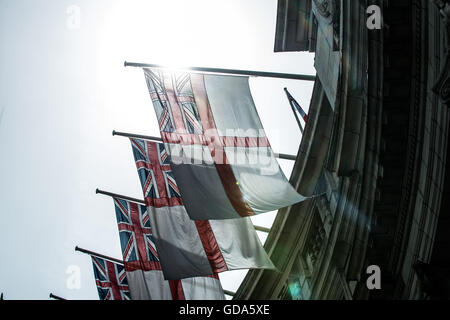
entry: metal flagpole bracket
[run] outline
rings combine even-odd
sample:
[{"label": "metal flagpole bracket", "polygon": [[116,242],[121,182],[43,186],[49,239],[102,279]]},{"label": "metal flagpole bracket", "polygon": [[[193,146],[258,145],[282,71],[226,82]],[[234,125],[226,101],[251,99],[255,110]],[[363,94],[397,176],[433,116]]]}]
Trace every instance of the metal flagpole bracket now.
[{"label": "metal flagpole bracket", "polygon": [[[202,67],[182,67],[180,68],[174,68],[176,69],[188,71],[199,72],[215,73],[222,74],[228,74],[246,76],[266,77],[273,78],[288,79],[310,81],[316,81],[316,75],[295,74],[260,71],[247,70],[231,69],[216,68]],[[164,69],[168,68],[173,69],[173,68],[167,66],[155,64],[142,63],[130,62],[125,61],[123,66],[128,67],[151,68]]]}]

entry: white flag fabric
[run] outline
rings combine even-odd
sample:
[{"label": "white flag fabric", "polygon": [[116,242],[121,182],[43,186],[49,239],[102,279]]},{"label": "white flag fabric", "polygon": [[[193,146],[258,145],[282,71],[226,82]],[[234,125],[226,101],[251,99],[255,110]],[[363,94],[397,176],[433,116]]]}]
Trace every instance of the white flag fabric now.
[{"label": "white flag fabric", "polygon": [[[152,238],[156,246],[165,279],[179,279],[200,276],[210,275],[229,270],[256,268],[263,268],[271,269],[275,268],[261,244],[250,218],[246,218],[219,220],[191,220],[183,204],[182,198],[172,173],[170,164],[163,144],[137,139],[130,139],[135,160],[143,191],[151,226],[153,233]],[[192,187],[196,187],[195,182]]]},{"label": "white flag fabric", "polygon": [[145,206],[121,198],[113,197],[114,202],[125,269],[127,274],[129,289],[131,296],[133,300],[205,300],[224,300],[225,298],[221,284],[217,274],[205,277],[184,279],[180,280],[165,280],[160,261],[159,253],[155,245],[150,220]]},{"label": "white flag fabric", "polygon": [[161,270],[152,270],[148,271],[138,270],[127,272],[130,293],[133,300],[223,300],[225,299],[221,285],[218,277],[197,277],[171,281],[165,280]]},{"label": "white flag fabric", "polygon": [[210,75],[194,73],[175,73],[154,69],[144,69],[147,84],[160,126],[160,131],[172,164],[172,171],[182,195],[183,202],[191,219],[195,220],[240,218],[275,210],[305,200],[303,196],[297,193],[287,180],[277,162],[264,131],[252,98],[247,77],[218,75]]}]

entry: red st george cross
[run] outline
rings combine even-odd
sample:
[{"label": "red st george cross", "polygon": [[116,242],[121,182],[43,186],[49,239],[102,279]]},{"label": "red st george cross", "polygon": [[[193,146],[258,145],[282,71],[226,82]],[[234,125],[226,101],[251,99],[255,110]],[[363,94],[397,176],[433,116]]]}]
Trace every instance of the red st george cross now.
[{"label": "red st george cross", "polygon": [[[147,207],[183,206],[183,202],[175,180],[172,175],[170,164],[163,144],[144,140],[131,138],[131,142],[136,163]],[[222,272],[228,270],[227,266],[208,220],[195,220],[194,222],[207,257],[213,272],[214,273]]]},{"label": "red st george cross", "polygon": [[[125,269],[129,272],[139,270],[147,271],[156,270],[161,270],[161,266],[156,248],[152,238],[152,232],[147,211],[145,207],[136,203],[119,198],[114,197],[114,201],[116,209],[116,213],[120,237],[124,260]],[[182,286],[181,280],[168,280],[173,300],[184,300],[185,298]]]},{"label": "red st george cross", "polygon": [[225,153],[224,147],[270,147],[267,137],[254,137],[220,136],[214,121],[204,82],[204,77],[200,74],[191,74],[185,73],[172,76],[166,76],[161,71],[157,76],[152,70],[144,68],[147,83],[153,103],[158,102],[160,107],[155,106],[158,118],[163,141],[167,143],[190,145],[195,144],[208,146],[216,169],[228,198],[236,212],[243,217],[254,215],[253,211],[244,199]]}]

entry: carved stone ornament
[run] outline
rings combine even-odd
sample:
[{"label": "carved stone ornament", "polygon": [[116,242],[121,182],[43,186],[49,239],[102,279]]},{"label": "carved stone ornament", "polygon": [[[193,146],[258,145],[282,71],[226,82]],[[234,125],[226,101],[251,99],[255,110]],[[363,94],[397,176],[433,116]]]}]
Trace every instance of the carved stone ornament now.
[{"label": "carved stone ornament", "polygon": [[335,51],[339,50],[340,23],[340,2],[336,0],[313,0],[318,13],[328,21],[333,27],[333,41],[334,39],[333,50]]},{"label": "carved stone ornament", "polygon": [[445,56],[444,65],[441,71],[437,81],[433,88],[434,92],[439,95],[443,103],[450,107],[450,0],[434,0],[435,4],[438,8],[442,17],[444,25],[445,39]]},{"label": "carved stone ornament", "polygon": [[335,10],[335,1],[333,0],[314,0],[314,3],[318,11],[323,17],[328,18],[332,17],[332,15]]}]

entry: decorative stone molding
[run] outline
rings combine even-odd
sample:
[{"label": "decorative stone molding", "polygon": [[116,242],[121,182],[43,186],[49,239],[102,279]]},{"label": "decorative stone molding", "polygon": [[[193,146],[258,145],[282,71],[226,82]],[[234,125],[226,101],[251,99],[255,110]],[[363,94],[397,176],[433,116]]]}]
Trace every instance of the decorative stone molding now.
[{"label": "decorative stone molding", "polygon": [[333,0],[314,0],[314,2],[318,10],[318,11],[323,17],[328,18],[331,16],[335,9],[335,1]]},{"label": "decorative stone molding", "polygon": [[339,48],[340,24],[340,5],[338,1],[334,0],[313,0],[318,13],[328,21],[333,27],[333,50],[338,52]]},{"label": "decorative stone molding", "polygon": [[313,220],[310,228],[307,240],[305,245],[304,252],[306,261],[310,260],[311,264],[311,269],[314,268],[323,247],[323,244],[326,237],[326,233],[324,229],[322,221],[320,217],[319,212],[316,211],[314,214]]},{"label": "decorative stone molding", "polygon": [[434,0],[434,3],[438,8],[443,20],[445,37],[444,42],[445,58],[444,65],[440,73],[438,80],[434,86],[433,89],[434,92],[439,95],[443,103],[450,107],[450,0]]}]

